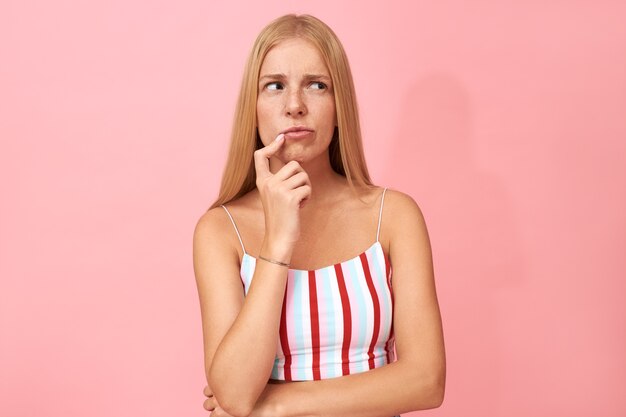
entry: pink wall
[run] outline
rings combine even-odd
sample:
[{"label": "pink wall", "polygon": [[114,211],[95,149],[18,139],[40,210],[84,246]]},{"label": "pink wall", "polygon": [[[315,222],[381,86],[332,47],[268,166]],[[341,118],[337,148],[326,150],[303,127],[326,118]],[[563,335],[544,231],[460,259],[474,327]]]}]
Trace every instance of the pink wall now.
[{"label": "pink wall", "polygon": [[386,1],[357,7],[332,0],[305,7],[294,1],[251,2],[244,7],[236,2],[182,1],[7,1],[0,8],[0,416],[204,416],[202,348],[199,308],[191,262],[191,237],[195,221],[216,195],[244,58],[258,30],[272,18],[287,12],[309,12],[327,21],[344,41],[356,77],[368,159],[375,182],[411,193],[423,209],[430,229],[447,345],[448,369],[447,398],[442,408],[425,413],[438,416],[622,416],[626,414],[626,305],[626,214],[626,8],[623,2]]}]

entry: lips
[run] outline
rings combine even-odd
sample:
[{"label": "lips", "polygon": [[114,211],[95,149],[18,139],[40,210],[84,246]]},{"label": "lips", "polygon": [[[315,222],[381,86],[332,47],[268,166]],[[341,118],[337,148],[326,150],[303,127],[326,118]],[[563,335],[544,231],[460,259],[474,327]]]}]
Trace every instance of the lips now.
[{"label": "lips", "polygon": [[280,132],[281,133],[285,134],[285,137],[294,139],[297,138],[301,138],[310,135],[313,131],[314,130],[304,126],[295,126],[286,129]]}]

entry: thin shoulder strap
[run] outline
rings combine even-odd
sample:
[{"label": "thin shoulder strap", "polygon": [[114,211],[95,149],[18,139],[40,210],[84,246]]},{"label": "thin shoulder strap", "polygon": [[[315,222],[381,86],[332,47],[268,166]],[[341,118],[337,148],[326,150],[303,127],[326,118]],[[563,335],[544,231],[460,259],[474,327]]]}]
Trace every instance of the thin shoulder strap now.
[{"label": "thin shoulder strap", "polygon": [[239,232],[234,220],[228,209],[223,205],[220,206],[225,210],[233,225],[236,232],[238,238],[242,247],[243,252],[244,254],[247,253],[246,251]]},{"label": "thin shoulder strap", "polygon": [[387,188],[384,188],[383,192],[382,193],[380,208],[379,215],[377,231],[376,240],[377,242],[379,239],[380,227],[381,223],[383,207],[384,203],[385,191],[386,193]]}]

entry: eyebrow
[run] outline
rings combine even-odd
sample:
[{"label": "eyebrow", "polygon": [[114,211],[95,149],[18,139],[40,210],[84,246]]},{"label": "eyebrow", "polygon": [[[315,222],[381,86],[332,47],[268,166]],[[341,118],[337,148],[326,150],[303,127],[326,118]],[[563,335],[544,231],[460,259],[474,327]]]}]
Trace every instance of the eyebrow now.
[{"label": "eyebrow", "polygon": [[[305,74],[303,79],[307,80],[320,79],[329,81],[332,79],[328,76],[323,74]],[[287,78],[285,74],[281,73],[278,73],[274,74],[266,74],[260,77],[258,81],[261,81],[265,79],[283,79]]]}]

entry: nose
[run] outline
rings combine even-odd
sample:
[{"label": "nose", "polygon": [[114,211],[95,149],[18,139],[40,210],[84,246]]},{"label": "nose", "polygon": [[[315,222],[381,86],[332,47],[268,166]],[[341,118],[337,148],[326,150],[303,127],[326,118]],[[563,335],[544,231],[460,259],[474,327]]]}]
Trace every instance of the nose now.
[{"label": "nose", "polygon": [[302,96],[302,92],[298,90],[295,90],[286,95],[285,111],[288,116],[295,117],[301,116],[305,115],[307,111],[305,103]]}]

